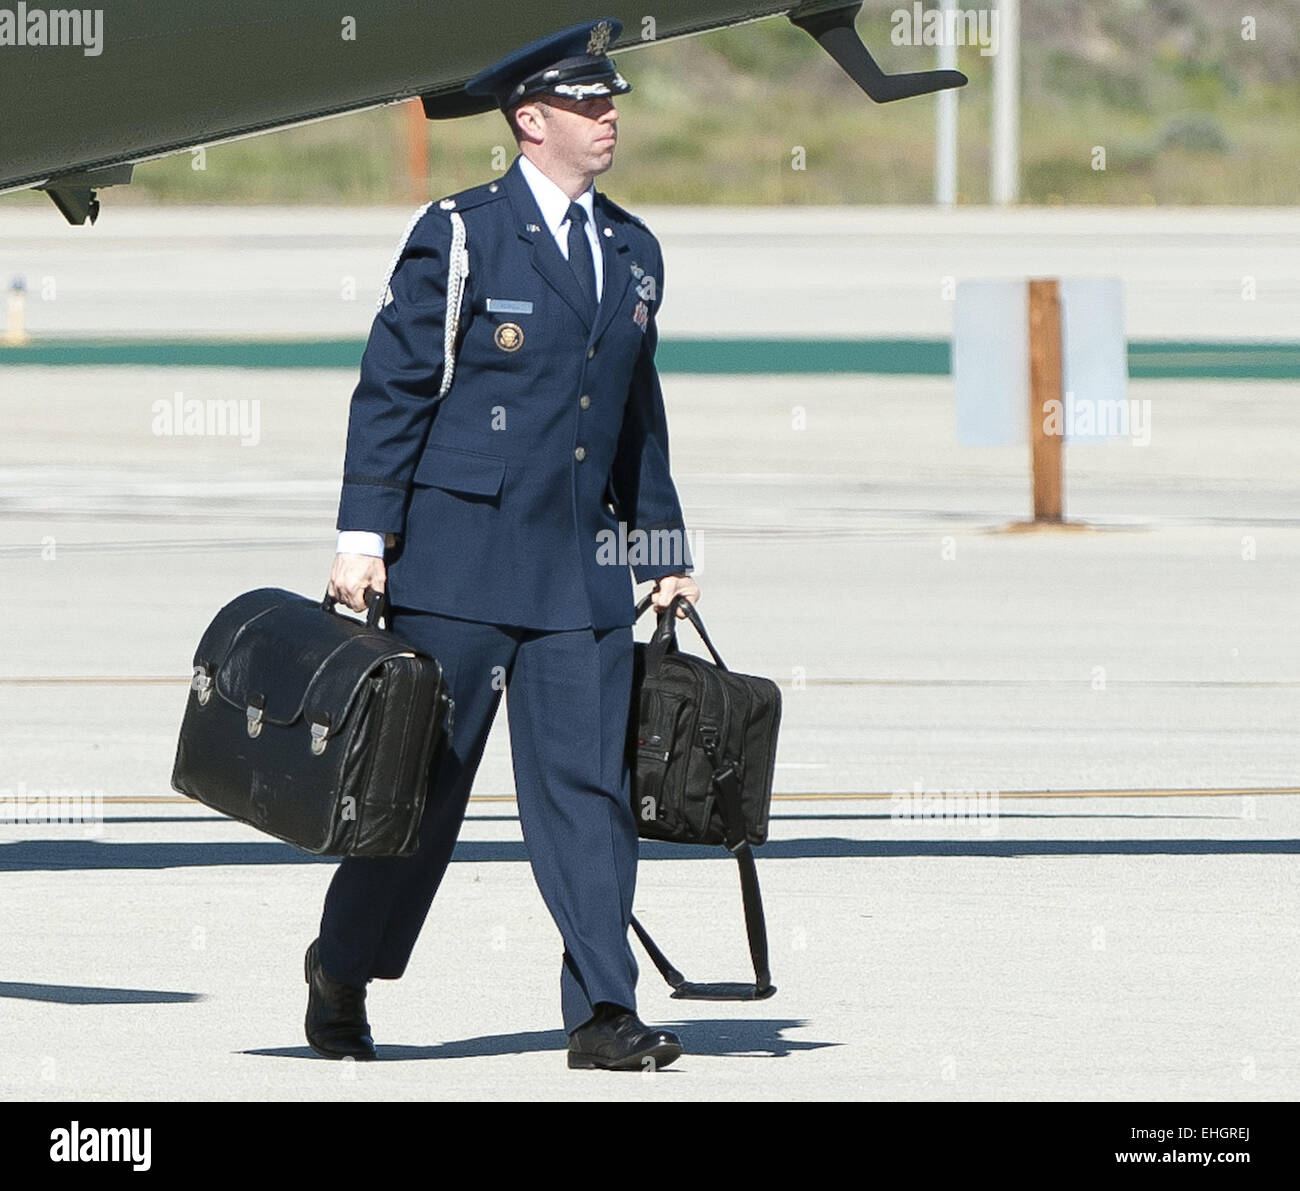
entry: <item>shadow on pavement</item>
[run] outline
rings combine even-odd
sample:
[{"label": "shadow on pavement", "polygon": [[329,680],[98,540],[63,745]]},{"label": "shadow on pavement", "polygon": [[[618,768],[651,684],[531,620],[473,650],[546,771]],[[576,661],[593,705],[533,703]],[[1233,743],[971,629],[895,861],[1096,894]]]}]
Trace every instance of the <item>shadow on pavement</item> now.
[{"label": "shadow on pavement", "polygon": [[[1042,856],[1300,854],[1300,839],[1044,840],[955,839],[887,841],[815,838],[770,841],[754,851],[762,859],[945,857],[1013,858]],[[338,858],[313,856],[287,844],[274,842],[158,843],[104,844],[87,840],[31,840],[0,845],[0,871],[51,871],[81,869],[157,869],[178,867],[336,863]],[[527,862],[528,856],[523,841],[461,841],[453,854],[454,862]],[[725,849],[642,841],[640,860],[711,860],[726,856]],[[978,821],[971,821],[968,830],[979,832]]]},{"label": "shadow on pavement", "polygon": [[193,1002],[205,999],[203,994],[154,990],[112,988],[55,984],[0,982],[0,998],[9,998],[83,1005],[88,1004],[128,1004]]},{"label": "shadow on pavement", "polygon": [[[783,1037],[784,1030],[803,1028],[808,1023],[799,1019],[697,1019],[685,1021],[652,1023],[680,1033],[686,1055],[785,1057],[795,1052],[841,1045],[840,1043],[797,1040]],[[567,1036],[561,1029],[489,1035],[428,1045],[375,1044],[379,1062],[489,1057],[537,1052],[564,1052],[567,1048]],[[264,1057],[306,1059],[323,1062],[338,1062],[318,1055],[307,1046],[248,1049],[239,1053]]]}]

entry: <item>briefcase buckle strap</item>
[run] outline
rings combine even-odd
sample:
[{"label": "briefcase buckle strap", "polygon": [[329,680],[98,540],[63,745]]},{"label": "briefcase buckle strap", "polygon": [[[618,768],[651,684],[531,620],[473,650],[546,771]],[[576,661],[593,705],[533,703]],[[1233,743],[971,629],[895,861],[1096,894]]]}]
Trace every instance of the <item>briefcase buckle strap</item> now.
[{"label": "briefcase buckle strap", "polygon": [[747,830],[744,820],[739,779],[735,763],[730,761],[713,772],[712,779],[719,794],[718,806],[722,814],[724,830],[724,845],[734,856],[747,845]]},{"label": "briefcase buckle strap", "polygon": [[747,843],[747,830],[744,818],[739,772],[740,764],[733,760],[724,760],[718,750],[719,741],[718,730],[713,724],[700,723],[698,731],[700,744],[714,770],[711,779],[718,792],[718,807],[722,815],[724,831],[724,846],[734,855]]},{"label": "briefcase buckle strap", "polygon": [[191,689],[196,692],[198,704],[202,706],[207,704],[210,700],[213,684],[213,680],[205,665],[195,665],[191,683]]}]

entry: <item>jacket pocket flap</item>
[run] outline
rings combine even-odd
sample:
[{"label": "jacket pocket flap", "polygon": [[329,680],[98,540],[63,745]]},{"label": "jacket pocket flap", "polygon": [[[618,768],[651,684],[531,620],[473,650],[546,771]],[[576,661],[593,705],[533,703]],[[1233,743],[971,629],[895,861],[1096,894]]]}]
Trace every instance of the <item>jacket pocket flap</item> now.
[{"label": "jacket pocket flap", "polygon": [[455,491],[488,496],[496,495],[501,489],[506,467],[506,458],[432,444],[428,444],[413,476],[416,483]]}]

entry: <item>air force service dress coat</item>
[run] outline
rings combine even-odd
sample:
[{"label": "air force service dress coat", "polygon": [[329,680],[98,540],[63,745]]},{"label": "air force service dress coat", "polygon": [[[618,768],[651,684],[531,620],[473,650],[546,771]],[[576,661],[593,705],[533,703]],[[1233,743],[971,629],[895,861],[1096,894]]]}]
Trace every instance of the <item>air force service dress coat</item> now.
[{"label": "air force service dress coat", "polygon": [[[644,224],[599,193],[595,197],[595,224],[604,259],[604,294],[593,318],[516,161],[502,179],[430,205],[415,222],[389,280],[390,298],[375,317],[352,402],[338,528],[397,535],[386,556],[392,604],[475,621],[550,630],[626,626],[634,619],[629,559],[638,582],[691,569],[681,509],[669,469],[667,428],[655,357],[664,268],[659,244]],[[443,349],[453,212],[465,221],[469,266],[451,389],[437,401],[446,362]]]}]

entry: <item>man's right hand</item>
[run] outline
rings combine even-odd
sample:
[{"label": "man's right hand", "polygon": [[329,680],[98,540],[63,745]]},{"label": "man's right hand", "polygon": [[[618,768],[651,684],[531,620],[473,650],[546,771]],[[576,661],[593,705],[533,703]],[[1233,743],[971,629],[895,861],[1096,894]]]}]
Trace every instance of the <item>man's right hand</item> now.
[{"label": "man's right hand", "polygon": [[380,592],[385,591],[386,579],[386,568],[382,559],[370,555],[341,553],[335,555],[328,587],[328,596],[341,602],[354,611],[361,612],[366,610],[365,596],[368,589]]}]

